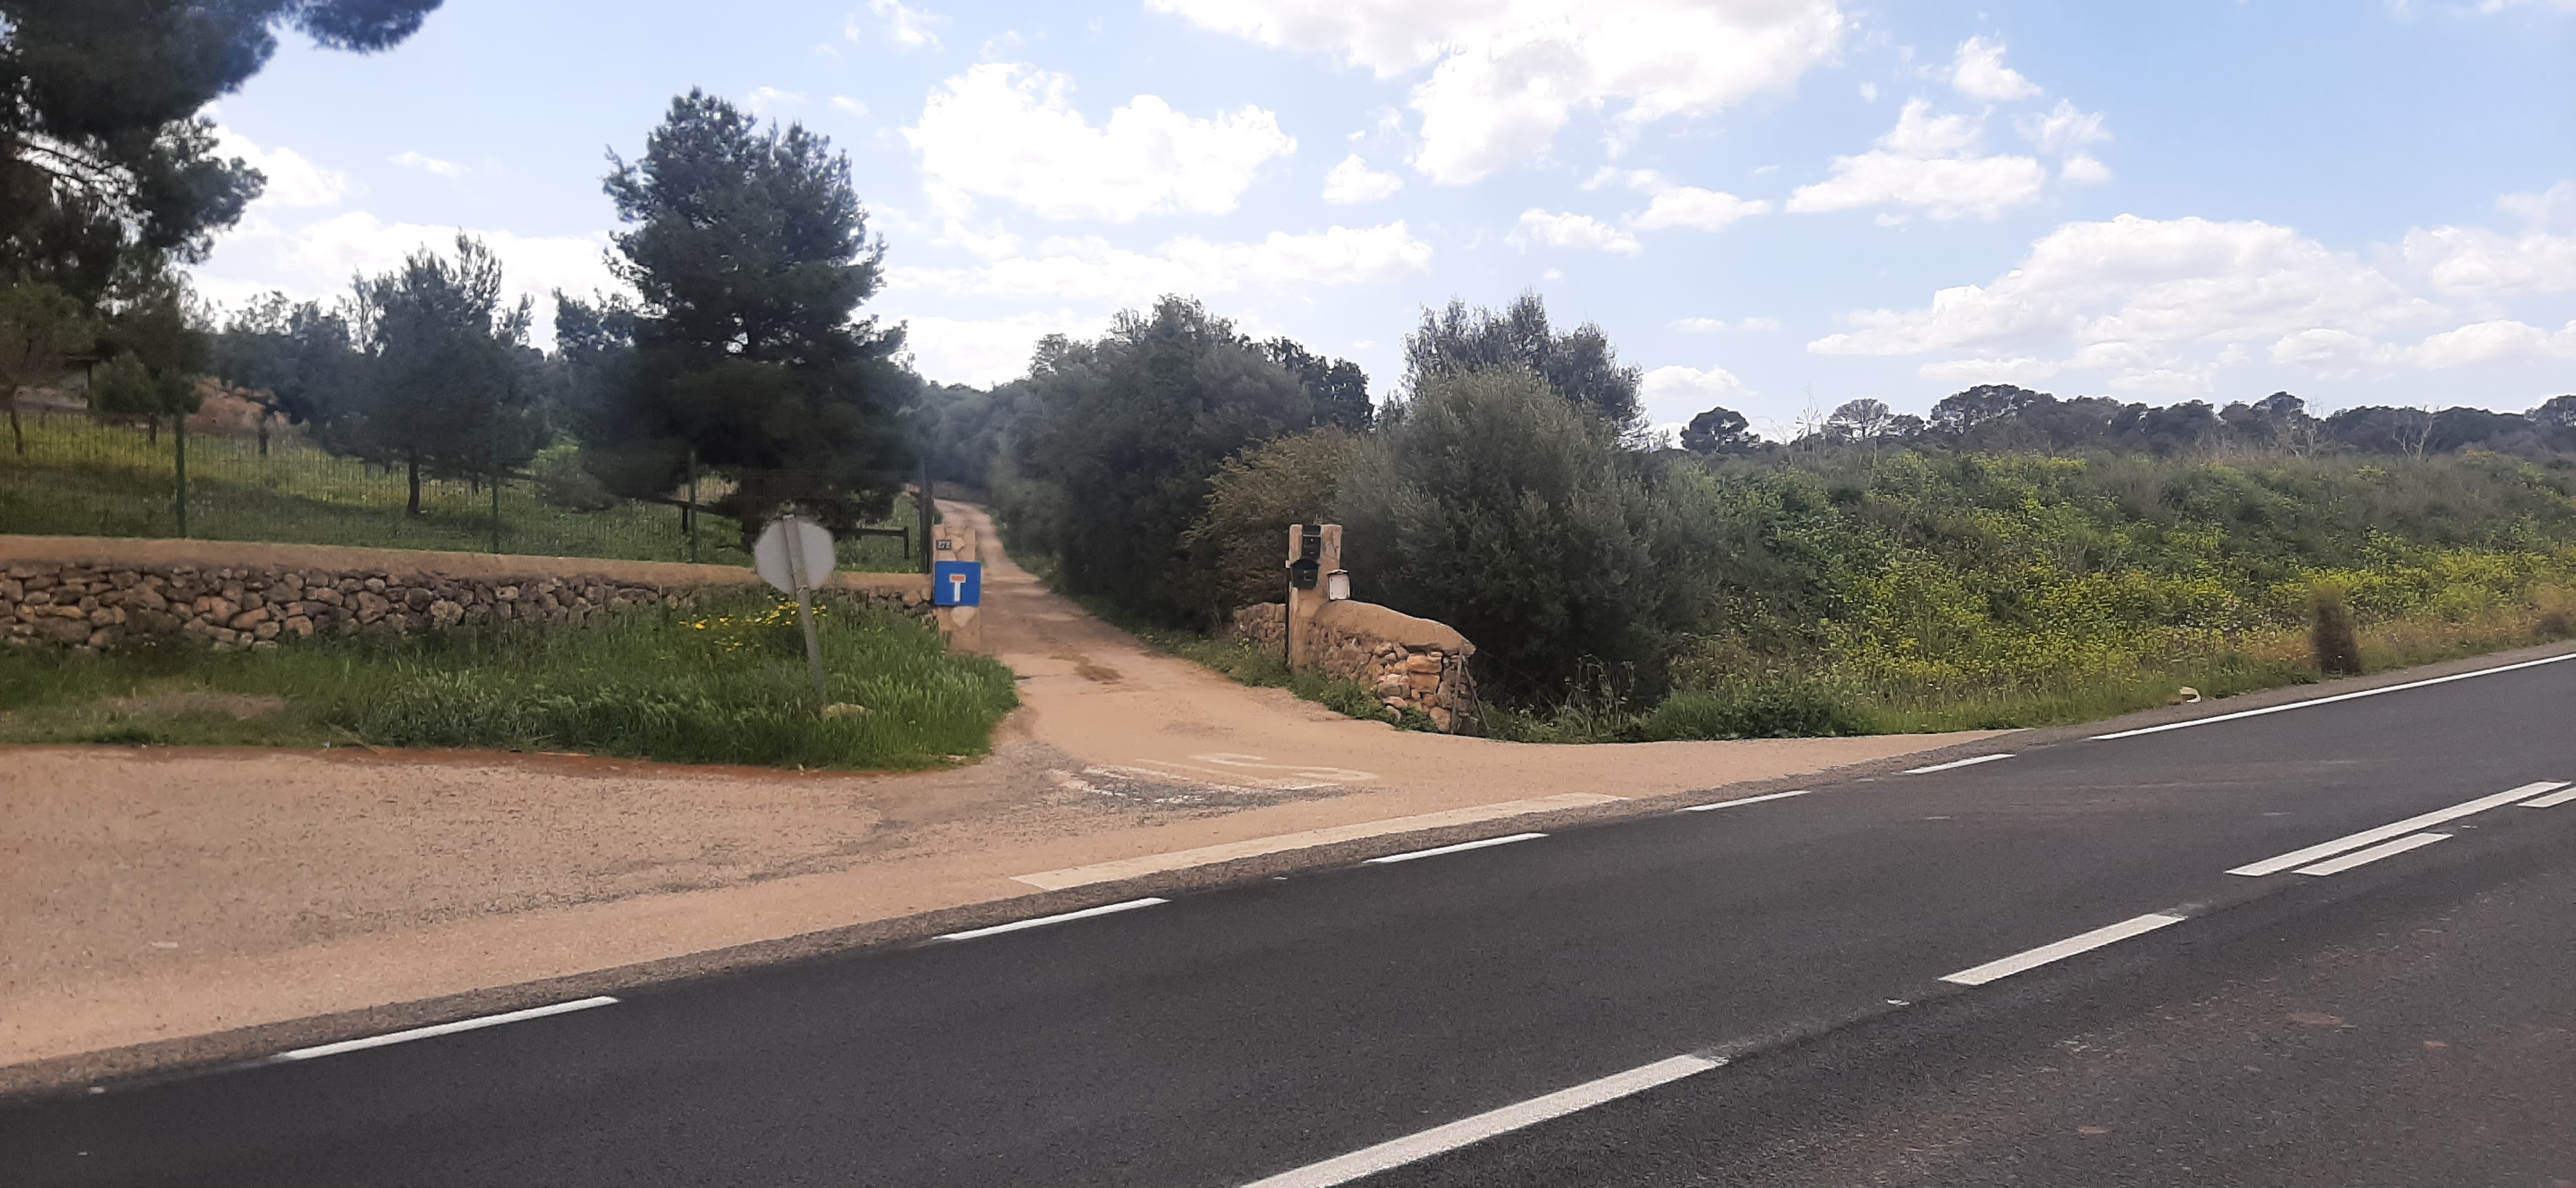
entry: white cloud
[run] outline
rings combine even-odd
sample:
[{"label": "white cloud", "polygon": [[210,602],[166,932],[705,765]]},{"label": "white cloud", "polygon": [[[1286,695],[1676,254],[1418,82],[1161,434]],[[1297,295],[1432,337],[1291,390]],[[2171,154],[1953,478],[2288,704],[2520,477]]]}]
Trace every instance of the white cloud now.
[{"label": "white cloud", "polygon": [[1017,254],[1021,245],[1018,236],[999,228],[989,232],[979,232],[956,219],[945,221],[941,234],[931,242],[936,246],[957,248],[979,257],[989,259],[1005,258]]},{"label": "white cloud", "polygon": [[2487,297],[2527,293],[2552,293],[2576,290],[2576,236],[2553,235],[2537,229],[2515,238],[2484,228],[2445,226],[2408,231],[2401,249],[2407,262],[2423,270],[2433,287],[2450,294]]},{"label": "white cloud", "polygon": [[[376,275],[397,267],[407,255],[423,248],[450,255],[459,227],[386,222],[365,211],[350,211],[289,230],[264,217],[250,218],[217,241],[212,257],[192,275],[201,293],[220,303],[235,303],[274,288],[299,299],[330,299],[345,293],[353,274]],[[607,235],[525,236],[505,230],[465,229],[484,242],[502,262],[505,296],[514,301],[522,294],[536,299],[538,316],[533,336],[541,345],[552,340],[551,289],[577,294],[623,288],[606,269],[602,254],[609,244]]]},{"label": "white cloud", "polygon": [[1908,101],[1895,127],[1868,153],[1833,158],[1833,174],[1825,181],[1798,188],[1785,205],[1788,211],[1812,213],[1888,204],[1922,207],[1931,218],[1948,219],[1971,215],[1994,219],[2004,208],[2036,200],[2047,180],[2047,170],[2034,158],[2015,156],[1977,156],[1978,124],[1962,115],[1931,116],[1928,102],[1920,98]]},{"label": "white cloud", "polygon": [[865,117],[870,111],[864,102],[850,97],[836,95],[830,98],[830,104],[834,109],[854,117]]},{"label": "white cloud", "polygon": [[1736,376],[1722,368],[1697,369],[1679,365],[1669,365],[1648,370],[1642,378],[1640,392],[1641,402],[1651,417],[1658,414],[1686,421],[1690,415],[1727,401],[1742,401],[1756,394]]},{"label": "white cloud", "polygon": [[1013,256],[980,267],[958,269],[896,268],[889,274],[890,290],[922,290],[957,296],[1140,303],[1165,293],[1211,294],[1299,285],[1332,285],[1388,282],[1429,270],[1432,245],[1412,237],[1402,221],[1369,228],[1332,227],[1322,232],[1293,235],[1279,231],[1256,243],[1213,243],[1194,237],[1180,237],[1148,253],[1117,248],[1096,237],[1047,241],[1034,256]]},{"label": "white cloud", "polygon": [[916,369],[927,378],[942,382],[989,386],[1025,375],[1036,342],[1046,335],[1058,333],[1077,338],[1095,338],[1107,331],[1111,320],[1106,316],[1079,316],[1067,310],[1054,313],[1025,313],[1002,318],[978,320],[918,315],[903,319],[907,326],[906,348],[914,354]]},{"label": "white cloud", "polygon": [[971,195],[1000,197],[1050,219],[1093,218],[1119,222],[1171,211],[1216,214],[1232,211],[1262,163],[1297,147],[1270,112],[1252,105],[1205,120],[1183,115],[1157,96],[1140,95],[1113,111],[1105,124],[1096,128],[1071,104],[1072,80],[1021,64],[985,62],[932,91],[918,125],[901,133],[921,157],[926,189],[942,210],[959,215],[972,208]]},{"label": "white cloud", "polygon": [[2576,181],[2562,181],[2543,193],[2510,193],[2499,197],[2496,204],[2499,209],[2522,216],[2538,230],[2560,225],[2576,225]]},{"label": "white cloud", "polygon": [[2335,251],[2288,228],[2257,222],[2217,222],[2196,218],[2153,220],[2125,214],[2107,222],[2067,223],[2036,242],[2022,264],[1991,283],[1939,290],[1926,307],[1910,310],[1861,310],[1848,315],[1852,330],[1814,340],[1808,349],[1823,354],[1894,355],[1967,352],[1975,358],[1927,363],[1924,374],[1950,377],[2050,368],[2111,372],[2115,390],[2198,391],[2217,367],[2245,358],[2248,344],[2270,344],[2274,360],[2306,363],[2367,356],[2371,335],[2440,316],[2441,308],[2408,293],[2396,280],[2347,252]]},{"label": "white cloud", "polygon": [[1958,47],[1950,78],[1951,83],[1960,93],[1993,103],[2037,97],[2042,90],[2019,73],[2002,64],[2006,48],[2002,42],[1989,42],[1973,36]]},{"label": "white cloud", "polygon": [[2492,320],[2468,325],[2432,335],[2404,353],[2404,358],[2419,368],[2438,369],[2537,358],[2576,358],[2576,322],[2571,322],[2555,334],[2516,320]]},{"label": "white cloud", "polygon": [[2104,126],[2104,114],[2081,112],[2071,102],[2061,99],[2053,109],[2046,113],[2019,116],[2013,121],[2016,130],[2043,152],[2060,153],[2113,139]]},{"label": "white cloud", "polygon": [[2109,168],[2090,155],[2079,153],[2066,159],[2060,166],[2060,181],[2070,185],[2093,185],[2106,183],[2113,178]]},{"label": "white cloud", "polygon": [[1999,383],[2026,384],[2036,383],[2055,375],[2061,370],[2061,364],[2028,357],[2005,359],[1966,359],[1927,363],[1918,368],[1918,375],[1929,380],[1963,387]]},{"label": "white cloud", "polygon": [[304,208],[332,205],[363,190],[344,171],[320,167],[289,148],[265,149],[235,131],[219,124],[217,128],[218,153],[239,157],[268,178],[259,203],[271,207]]},{"label": "white cloud", "polygon": [[1576,213],[1550,213],[1535,207],[1523,212],[1507,242],[1524,247],[1531,243],[1558,248],[1593,250],[1632,255],[1641,252],[1641,246],[1633,235],[1615,226]]},{"label": "white cloud", "polygon": [[1615,119],[1623,137],[1662,117],[1708,115],[1765,90],[1783,90],[1836,51],[1849,24],[1834,0],[1635,0],[1607,5],[1576,0],[1147,0],[1147,7],[1275,47],[1325,53],[1386,79],[1431,67],[1408,101],[1421,118],[1420,145],[1411,165],[1441,184],[1471,184],[1497,169],[1540,156],[1574,114],[1624,102]]},{"label": "white cloud", "polygon": [[1770,209],[1769,201],[1741,199],[1729,194],[1686,186],[1678,186],[1655,195],[1645,211],[1633,217],[1630,224],[1641,231],[1680,227],[1714,232],[1742,219],[1767,213]]},{"label": "white cloud", "polygon": [[2309,327],[2285,335],[2272,344],[2268,354],[2272,362],[2302,366],[2321,371],[2338,371],[2386,359],[2385,350],[2367,336],[2332,327]]},{"label": "white cloud", "polygon": [[1686,228],[1715,232],[1746,218],[1768,213],[1772,206],[1766,200],[1744,200],[1731,194],[1678,184],[1652,170],[1620,170],[1604,167],[1585,183],[1584,189],[1595,190],[1614,183],[1652,196],[1648,207],[1624,220],[1634,230]]},{"label": "white cloud", "polygon": [[1323,200],[1332,204],[1357,204],[1382,200],[1396,194],[1403,186],[1403,179],[1391,173],[1371,171],[1360,156],[1352,153],[1339,163],[1328,173],[1323,192]]},{"label": "white cloud", "polygon": [[[910,7],[897,0],[870,0],[869,11],[884,21],[887,38],[900,50],[908,51],[926,48],[935,51],[942,49],[942,42],[930,26],[945,22],[947,18]],[[853,13],[845,23],[845,35],[852,41],[863,41],[863,24],[858,14]]]},{"label": "white cloud", "polygon": [[1703,334],[1723,332],[1731,330],[1750,332],[1778,330],[1781,324],[1777,319],[1765,317],[1747,317],[1739,323],[1730,323],[1722,319],[1694,317],[1675,320],[1668,325],[1672,328],[1687,334]]},{"label": "white cloud", "polygon": [[761,86],[754,89],[745,99],[744,106],[756,115],[766,114],[778,108],[800,106],[806,102],[806,97],[803,93],[789,92],[768,86]]},{"label": "white cloud", "polygon": [[464,172],[462,168],[454,163],[413,151],[406,151],[387,158],[388,162],[408,168],[421,170],[441,177],[455,177]]}]

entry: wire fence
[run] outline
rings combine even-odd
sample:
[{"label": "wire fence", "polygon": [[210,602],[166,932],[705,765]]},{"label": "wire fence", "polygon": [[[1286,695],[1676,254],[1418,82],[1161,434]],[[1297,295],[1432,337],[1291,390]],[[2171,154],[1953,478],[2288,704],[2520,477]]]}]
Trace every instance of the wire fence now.
[{"label": "wire fence", "polygon": [[[206,539],[750,565],[738,522],[711,513],[688,514],[678,491],[668,503],[612,497],[582,476],[569,457],[541,459],[537,472],[487,479],[422,476],[418,514],[411,512],[407,471],[329,454],[295,431],[217,434],[51,409],[18,411],[9,439],[0,440],[0,533]],[[902,495],[887,522],[840,542],[844,568],[907,573],[921,568],[914,500]],[[716,497],[710,484],[699,499]]]}]

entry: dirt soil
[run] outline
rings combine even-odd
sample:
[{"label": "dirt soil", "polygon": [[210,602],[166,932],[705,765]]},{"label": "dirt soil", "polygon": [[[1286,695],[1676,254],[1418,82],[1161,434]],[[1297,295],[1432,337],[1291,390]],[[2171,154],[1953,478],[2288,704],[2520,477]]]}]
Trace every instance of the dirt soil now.
[{"label": "dirt soil", "polygon": [[516,754],[13,747],[0,756],[0,1091],[81,1072],[80,1054],[147,1044],[172,1059],[167,1041],[527,984],[886,921],[875,937],[932,932],[978,913],[995,920],[1123,897],[1116,889],[1041,894],[1017,876],[1326,829],[1343,838],[1372,822],[1566,793],[1637,799],[1769,781],[1970,742],[1986,734],[1599,746],[1535,746],[1393,731],[1147,651],[1010,564],[979,509],[950,504],[945,513],[984,529],[984,646],[1020,674],[1024,707],[1005,723],[990,760],[953,771],[898,775],[814,774]]}]

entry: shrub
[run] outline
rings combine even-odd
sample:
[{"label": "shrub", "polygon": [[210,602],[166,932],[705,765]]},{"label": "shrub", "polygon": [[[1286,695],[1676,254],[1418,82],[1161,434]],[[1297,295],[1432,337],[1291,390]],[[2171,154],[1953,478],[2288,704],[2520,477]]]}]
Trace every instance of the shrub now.
[{"label": "shrub", "polygon": [[2314,662],[2320,672],[2330,675],[2358,675],[2363,669],[2357,634],[2357,621],[2341,586],[2320,582],[2311,592],[2309,606],[2311,619],[2310,640]]},{"label": "shrub", "polygon": [[1339,503],[1355,595],[1450,624],[1476,643],[1479,685],[1506,700],[1540,701],[1570,688],[1587,663],[1610,665],[1659,691],[1667,635],[1696,625],[1708,609],[1712,566],[1721,553],[1704,474],[1619,448],[1615,428],[1560,398],[1527,370],[1494,369],[1434,377],[1403,410],[1378,453],[1347,479]]}]

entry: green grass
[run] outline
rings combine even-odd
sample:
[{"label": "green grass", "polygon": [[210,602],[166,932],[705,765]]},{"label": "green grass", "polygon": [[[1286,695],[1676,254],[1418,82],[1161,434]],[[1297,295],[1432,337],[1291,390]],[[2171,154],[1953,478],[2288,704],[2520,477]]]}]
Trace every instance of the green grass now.
[{"label": "green grass", "polygon": [[[1633,707],[1598,689],[1582,692],[1541,713],[1487,705],[1479,709],[1488,736],[1514,741],[1580,743],[1835,736],[2050,727],[2098,721],[2171,703],[2188,687],[2207,701],[2322,680],[2298,632],[2249,640],[2236,651],[2089,678],[2072,677],[2020,686],[1893,688],[1833,673],[1767,672],[1673,693],[1651,708]],[[2576,622],[2559,612],[2521,610],[2457,622],[2428,618],[2384,622],[2362,630],[2364,671],[2378,672],[2471,657],[2576,637]]]},{"label": "green grass", "polygon": [[[408,516],[405,475],[332,456],[293,434],[274,434],[268,455],[259,454],[255,439],[197,434],[188,440],[190,538],[478,552],[493,550],[493,493],[463,480],[424,480],[422,515]],[[27,452],[22,457],[0,439],[0,533],[153,537],[177,536],[174,435],[164,431],[156,444],[138,427],[101,423],[79,414],[23,415]],[[622,500],[601,511],[553,503],[538,483],[515,481],[502,484],[500,546],[504,553],[662,561],[690,560],[689,540],[677,508]],[[844,568],[906,573],[919,568],[895,538],[857,537],[840,544]],[[698,560],[708,564],[749,565],[735,521],[709,515],[698,528]],[[901,496],[885,527],[918,526],[914,503]]]},{"label": "green grass", "polygon": [[[190,641],[163,640],[99,656],[21,647],[0,650],[0,742],[309,746],[325,744],[576,752],[662,761],[853,769],[918,769],[988,752],[992,728],[1017,702],[1011,672],[990,658],[950,653],[936,632],[903,615],[828,597],[818,607],[831,700],[865,708],[827,718],[818,713],[793,606],[754,592],[703,595],[696,608],[639,610],[600,626],[574,630],[516,626],[399,638],[318,639],[270,652],[216,653]],[[283,698],[284,707],[238,720],[221,708],[185,704],[191,695]]]}]

